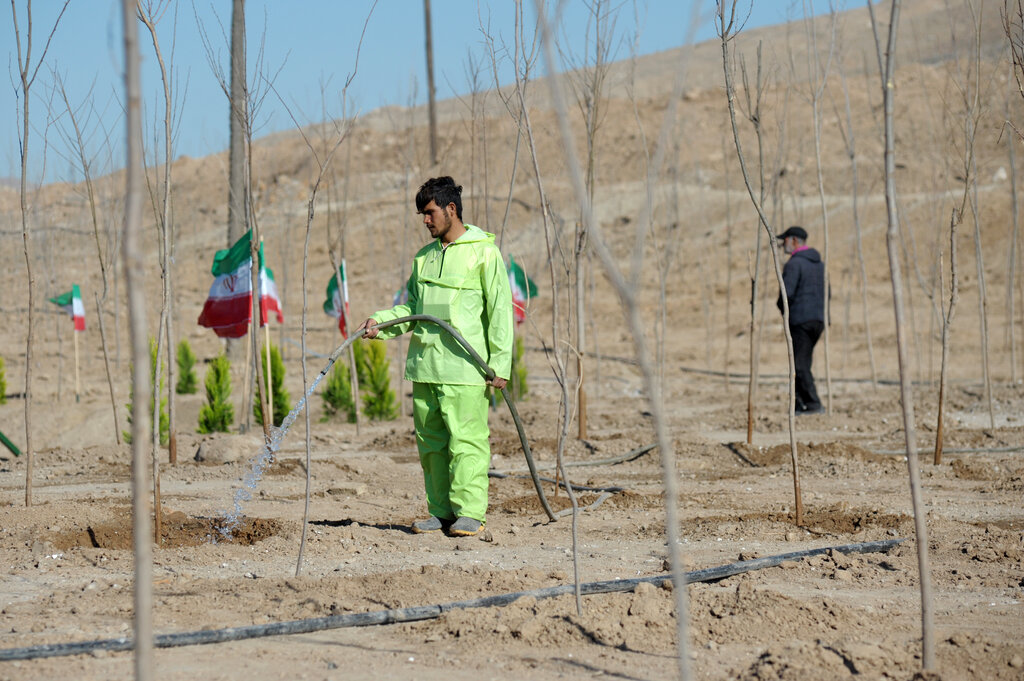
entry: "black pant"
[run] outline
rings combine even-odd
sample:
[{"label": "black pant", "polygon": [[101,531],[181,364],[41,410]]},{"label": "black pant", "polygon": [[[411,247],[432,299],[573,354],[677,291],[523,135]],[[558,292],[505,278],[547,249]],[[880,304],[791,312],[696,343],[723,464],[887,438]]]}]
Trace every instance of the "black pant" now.
[{"label": "black pant", "polygon": [[795,405],[796,411],[816,410],[821,408],[821,403],[816,390],[812,370],[813,349],[824,329],[824,323],[820,321],[809,321],[799,324],[790,326],[793,344],[795,365]]}]

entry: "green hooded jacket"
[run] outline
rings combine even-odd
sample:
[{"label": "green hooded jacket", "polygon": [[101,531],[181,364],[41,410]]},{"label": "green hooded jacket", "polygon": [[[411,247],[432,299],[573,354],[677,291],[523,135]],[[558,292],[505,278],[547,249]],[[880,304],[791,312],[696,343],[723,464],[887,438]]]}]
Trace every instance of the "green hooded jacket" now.
[{"label": "green hooded jacket", "polygon": [[[510,375],[513,338],[513,315],[510,287],[504,261],[494,241],[494,235],[466,223],[466,233],[443,249],[438,238],[423,247],[414,257],[411,275],[407,284],[408,302],[373,314],[372,318],[379,323],[413,314],[428,314],[449,322],[494,370],[497,376],[507,380]],[[467,352],[450,335],[435,324],[411,322],[380,329],[378,338],[391,338],[412,330],[404,377],[412,382],[473,385],[486,383],[483,375]]]}]

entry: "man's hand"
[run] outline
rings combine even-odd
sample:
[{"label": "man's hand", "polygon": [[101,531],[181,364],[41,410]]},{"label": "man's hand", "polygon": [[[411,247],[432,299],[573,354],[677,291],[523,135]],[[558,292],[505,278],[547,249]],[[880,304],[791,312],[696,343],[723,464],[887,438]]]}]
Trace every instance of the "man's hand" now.
[{"label": "man's hand", "polygon": [[507,384],[507,380],[500,377],[496,376],[487,383],[499,390],[501,390],[505,388]]},{"label": "man's hand", "polygon": [[363,338],[370,339],[376,338],[379,332],[376,321],[372,318],[368,318],[358,327],[357,327],[355,331],[359,331],[365,329],[366,331]]}]

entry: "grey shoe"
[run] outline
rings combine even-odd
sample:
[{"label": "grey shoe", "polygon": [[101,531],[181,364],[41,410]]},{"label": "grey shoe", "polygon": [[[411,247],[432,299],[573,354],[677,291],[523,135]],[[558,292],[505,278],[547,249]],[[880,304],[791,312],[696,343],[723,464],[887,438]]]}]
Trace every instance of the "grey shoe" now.
[{"label": "grey shoe", "polygon": [[480,532],[484,524],[480,521],[469,517],[458,517],[449,529],[450,534],[457,536],[473,536]]},{"label": "grey shoe", "polygon": [[437,532],[447,528],[451,525],[451,521],[443,520],[434,516],[427,519],[416,521],[412,524],[412,529],[413,533],[419,534]]}]

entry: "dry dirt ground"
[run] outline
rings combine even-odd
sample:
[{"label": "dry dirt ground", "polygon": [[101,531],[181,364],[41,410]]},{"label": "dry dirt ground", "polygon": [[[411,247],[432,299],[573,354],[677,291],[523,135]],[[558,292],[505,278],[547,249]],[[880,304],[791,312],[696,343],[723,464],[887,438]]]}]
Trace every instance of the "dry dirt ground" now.
[{"label": "dry dirt ground", "polygon": [[[774,300],[777,290],[767,250],[762,253],[760,316],[764,334],[753,446],[746,447],[746,382],[751,269],[758,227],[732,151],[718,45],[698,45],[662,178],[638,296],[652,349],[659,326],[659,265],[666,270],[665,413],[680,482],[681,534],[687,570],[802,550],[876,540],[905,539],[889,553],[829,554],[689,587],[689,661],[700,679],[913,679],[921,667],[920,595],[909,488],[903,441],[886,231],[878,77],[866,9],[846,13],[841,30],[861,180],[854,197],[850,161],[835,119],[845,100],[839,79],[830,79],[822,156],[825,196],[819,198],[807,83],[787,65],[801,62],[802,27],[755,30],[734,45],[752,68],[762,39],[771,81],[763,112],[774,222],[805,225],[823,251],[822,202],[831,234],[833,413],[797,419],[805,523],[796,527],[785,411],[787,362]],[[165,634],[429,605],[569,584],[574,580],[571,521],[547,522],[528,479],[492,478],[487,532],[476,538],[411,535],[409,525],[426,511],[410,417],[360,426],[321,421],[321,398],[312,397],[310,520],[301,575],[297,576],[307,471],[303,417],[288,432],[282,451],[242,507],[246,520],[231,541],[210,542],[260,447],[255,435],[195,435],[201,394],[177,398],[179,463],[171,467],[161,452],[164,533],[154,555],[154,629]],[[116,264],[123,178],[115,173],[98,182],[100,239],[96,239],[82,186],[51,185],[30,196],[36,319],[32,361],[33,507],[24,507],[25,459],[0,455],[0,649],[130,636],[133,616],[129,448],[116,445],[94,299],[103,289],[96,245]],[[984,116],[977,125],[978,231],[970,214],[958,231],[961,294],[951,348],[944,462],[921,456],[939,670],[942,679],[1024,680],[1024,383],[1020,382],[1022,277],[1013,273],[1010,164],[1005,119],[1024,120],[996,10],[985,10]],[[309,348],[323,355],[339,342],[335,326],[319,309],[340,232],[346,233],[352,310],[356,320],[388,304],[424,234],[410,205],[416,186],[428,176],[451,172],[463,186],[467,219],[493,231],[542,288],[523,330],[532,390],[520,407],[536,458],[545,466],[555,457],[559,392],[540,344],[566,348],[566,332],[551,342],[551,293],[544,226],[531,164],[503,104],[491,92],[485,128],[470,120],[462,101],[440,102],[443,162],[430,165],[423,111],[383,110],[362,118],[319,198],[308,251]],[[571,598],[522,598],[505,607],[451,611],[435,620],[157,650],[158,679],[676,679],[673,594],[658,581],[629,592]],[[920,0],[905,7],[897,82],[897,171],[918,444],[928,450],[934,439],[939,352],[938,302],[948,300],[949,217],[963,197],[962,109],[949,25],[970,26],[964,10],[939,0]],[[577,520],[580,581],[667,576],[661,453],[655,450],[627,463],[570,468],[577,484],[623,487]],[[625,264],[645,197],[645,140],[656,139],[680,54],[668,52],[638,61],[637,102],[627,98],[623,64],[614,72],[600,141],[595,212]],[[282,133],[257,142],[253,164],[261,232],[284,299],[286,326],[272,331],[283,350],[292,400],[303,388],[298,353],[306,214],[316,164],[298,135]],[[589,432],[585,442],[570,440],[566,460],[582,464],[621,455],[653,441],[651,417],[616,297],[595,267],[589,320]],[[225,245],[226,154],[175,161],[175,331],[207,363],[222,346],[195,322],[209,286],[211,253]],[[8,402],[0,407],[0,430],[24,445],[27,291],[18,193],[0,188],[0,354],[6,362]],[[569,252],[577,207],[543,84],[532,83],[533,126],[559,253]],[[0,662],[0,680],[132,679],[131,653],[98,651],[78,656]],[[121,428],[129,382],[124,280],[112,275],[104,310]],[[70,324],[45,301],[80,283],[88,312],[81,344],[81,402],[75,402]],[[501,405],[491,413],[493,468],[518,475],[524,464],[512,422]],[[149,221],[143,233],[151,336],[159,303],[156,232]],[[981,309],[988,311],[992,409],[982,384]],[[814,367],[824,392],[824,355],[820,344]],[[548,483],[546,495],[559,510],[568,502]],[[987,277],[987,308],[979,301],[979,270]],[[397,380],[401,346],[388,347]],[[749,125],[742,123],[746,149],[757,148]],[[865,257],[862,298],[858,237]],[[986,257],[978,269],[975,235]],[[310,356],[311,377],[324,360]],[[600,497],[581,491],[584,506]]]},{"label": "dry dirt ground", "polygon": [[[694,406],[670,410],[681,488],[683,550],[688,570],[806,549],[896,538],[907,540],[889,553],[818,556],[690,587],[690,658],[698,679],[911,679],[920,667],[919,587],[905,459],[885,452],[900,447],[901,433],[891,419],[871,415],[896,413],[896,387],[836,383],[835,413],[798,420],[805,525],[795,527],[782,384],[766,382],[761,391],[764,412],[754,448],[744,445],[743,385],[697,375],[677,385],[667,402]],[[362,425],[315,423],[312,429],[312,495],[302,575],[295,576],[304,504],[305,460],[302,418],[244,507],[246,521],[230,541],[209,542],[259,447],[256,438],[239,435],[182,437],[180,464],[161,467],[165,528],[155,559],[155,628],[159,634],[211,629],[450,602],[572,583],[571,520],[547,522],[528,479],[493,478],[487,531],[474,539],[410,534],[410,522],[423,514],[424,502],[410,421]],[[578,614],[573,597],[521,598],[507,607],[449,611],[438,619],[156,651],[159,679],[299,678],[306,679],[675,678],[672,590],[660,583],[623,593],[585,596]],[[133,611],[129,450],[122,446],[66,447],[38,452],[34,507],[23,507],[24,460],[7,456],[0,462],[2,585],[0,645],[7,648],[130,636]],[[922,457],[939,665],[942,679],[1024,679],[1024,568],[1024,465],[1018,452],[947,453],[942,466]],[[626,488],[578,517],[579,578],[584,582],[666,575],[661,473],[657,449],[629,463],[570,469],[577,484]],[[648,443],[650,429],[632,366],[606,360],[588,441],[571,445],[566,458],[578,462],[614,457]],[[85,655],[0,663],[0,679],[132,678],[131,653],[98,651]],[[554,384],[539,376],[522,410],[540,466],[551,462],[554,444]],[[1004,427],[960,427],[947,443],[949,449],[997,449],[1024,444],[1018,412],[1001,412]],[[493,466],[498,471],[519,471],[524,464],[511,418],[501,408],[492,413]],[[971,423],[982,410],[971,386],[957,386],[953,422]],[[1021,390],[998,390],[998,405],[1020,405]],[[569,503],[548,484],[545,492],[556,511]],[[198,395],[182,399],[186,419],[199,408]],[[527,359],[540,375],[544,356],[534,350]],[[64,411],[88,411],[89,405],[64,402]],[[597,493],[580,492],[581,506],[595,501]]]}]

